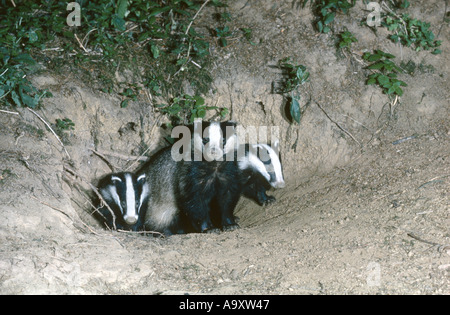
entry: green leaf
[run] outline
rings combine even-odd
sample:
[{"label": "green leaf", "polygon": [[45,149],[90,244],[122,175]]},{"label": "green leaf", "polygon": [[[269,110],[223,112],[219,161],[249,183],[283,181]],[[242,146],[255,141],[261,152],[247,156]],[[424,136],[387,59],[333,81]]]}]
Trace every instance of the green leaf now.
[{"label": "green leaf", "polygon": [[378,75],[378,83],[384,87],[388,86],[390,84],[390,80],[389,77],[388,77],[384,75],[380,75],[379,77]]},{"label": "green leaf", "polygon": [[158,46],[156,45],[151,45],[151,51],[154,59],[156,59],[160,56],[160,52]]},{"label": "green leaf", "polygon": [[333,12],[331,13],[329,13],[325,18],[323,23],[325,24],[323,25],[327,25],[329,24],[333,21],[335,17],[335,13]]},{"label": "green leaf", "polygon": [[128,106],[129,100],[125,99],[127,100],[122,101],[120,105],[121,108],[126,108]]},{"label": "green leaf", "polygon": [[150,17],[159,15],[160,14],[171,10],[171,7],[170,6],[166,6],[168,7],[158,8],[152,11],[151,12],[148,16]]},{"label": "green leaf", "polygon": [[38,41],[39,38],[35,31],[31,30],[27,33],[27,35],[29,39],[30,43],[34,43],[34,42]]},{"label": "green leaf", "polygon": [[395,91],[396,94],[401,97],[402,96],[404,92],[403,91],[400,87],[397,87]]},{"label": "green leaf", "polygon": [[383,68],[384,66],[385,68],[385,63],[383,62],[379,62],[374,64],[373,64],[368,67],[368,69],[373,70],[379,70]]},{"label": "green leaf", "polygon": [[11,91],[11,96],[14,102],[18,107],[22,107],[22,104],[20,100],[19,96],[15,91]]},{"label": "green leaf", "polygon": [[114,14],[112,18],[111,23],[117,30],[121,31],[125,31],[126,29],[125,23],[126,24],[125,20],[117,15]]},{"label": "green leaf", "polygon": [[19,63],[24,63],[30,65],[35,65],[36,63],[36,62],[30,55],[26,53],[23,53],[13,58],[13,60]]},{"label": "green leaf", "polygon": [[205,101],[204,98],[203,98],[199,96],[194,96],[194,99],[196,103],[196,106],[200,106],[204,105]]},{"label": "green leaf", "polygon": [[323,23],[320,21],[317,23],[318,30],[321,34],[322,33],[324,29]]},{"label": "green leaf", "polygon": [[292,98],[292,102],[290,108],[290,113],[292,118],[299,124],[300,124],[301,116],[301,110],[299,102],[296,97],[293,96]]},{"label": "green leaf", "polygon": [[381,60],[383,57],[382,55],[378,54],[374,54],[370,55],[365,55],[365,60],[370,61],[368,62],[373,62]]},{"label": "green leaf", "polygon": [[433,55],[437,55],[442,53],[442,50],[438,49],[435,49],[432,53]]},{"label": "green leaf", "polygon": [[117,3],[117,7],[116,12],[119,18],[125,19],[124,18],[127,11],[128,5],[128,0],[118,0]]}]

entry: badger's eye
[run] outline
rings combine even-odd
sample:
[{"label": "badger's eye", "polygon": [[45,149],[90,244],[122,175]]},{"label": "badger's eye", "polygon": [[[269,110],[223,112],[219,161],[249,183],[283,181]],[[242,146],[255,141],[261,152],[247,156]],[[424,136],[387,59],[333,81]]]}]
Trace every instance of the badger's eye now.
[{"label": "badger's eye", "polygon": [[203,138],[202,142],[203,140],[203,144],[205,144],[209,142],[210,140],[210,138]]}]

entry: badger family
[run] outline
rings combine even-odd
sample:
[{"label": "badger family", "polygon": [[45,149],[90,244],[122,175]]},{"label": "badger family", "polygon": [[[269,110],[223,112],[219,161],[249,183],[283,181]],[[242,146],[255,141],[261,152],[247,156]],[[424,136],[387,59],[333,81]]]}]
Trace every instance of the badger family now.
[{"label": "badger family", "polygon": [[283,188],[285,184],[278,151],[279,142],[275,141],[271,146],[267,144],[240,144],[236,131],[237,124],[231,121],[221,122],[196,122],[190,127],[188,141],[184,141],[181,146],[175,144],[160,151],[134,173],[121,173],[108,175],[99,182],[99,189],[103,203],[98,212],[98,216],[107,228],[137,231],[147,231],[160,233],[166,235],[190,233],[203,233],[234,230],[239,227],[234,216],[234,211],[242,195],[253,200],[262,206],[274,202],[275,198],[266,194],[269,188]]}]

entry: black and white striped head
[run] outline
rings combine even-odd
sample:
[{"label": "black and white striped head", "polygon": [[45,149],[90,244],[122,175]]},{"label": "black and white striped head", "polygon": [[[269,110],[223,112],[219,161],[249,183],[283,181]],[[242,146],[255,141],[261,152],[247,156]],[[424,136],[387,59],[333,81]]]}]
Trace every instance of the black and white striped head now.
[{"label": "black and white striped head", "polygon": [[278,142],[274,144],[275,149],[266,144],[249,145],[248,150],[246,153],[246,158],[241,161],[238,161],[238,165],[241,170],[251,170],[262,175],[273,188],[284,188],[285,184],[282,167],[278,152]]},{"label": "black and white striped head", "polygon": [[[148,186],[146,182],[145,174],[137,176],[131,173],[119,173],[109,175],[100,182],[99,189],[102,196],[114,212],[117,221],[115,225],[122,228],[135,230],[140,228],[136,225],[138,225],[145,214],[142,206],[148,196],[149,190]],[[107,224],[111,226],[115,224]]]},{"label": "black and white striped head", "polygon": [[236,123],[232,121],[220,122],[203,122],[200,120],[196,120],[194,124],[194,133],[193,138],[195,150],[202,152],[204,157],[207,161],[222,160],[224,156],[230,153],[234,154],[235,147],[237,143],[237,138],[235,130]]}]

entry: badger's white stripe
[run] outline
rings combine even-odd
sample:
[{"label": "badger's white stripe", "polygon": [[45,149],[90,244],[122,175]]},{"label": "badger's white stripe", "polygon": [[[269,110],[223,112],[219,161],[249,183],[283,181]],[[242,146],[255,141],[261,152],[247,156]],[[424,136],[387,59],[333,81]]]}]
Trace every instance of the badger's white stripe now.
[{"label": "badger's white stripe", "polygon": [[267,171],[266,169],[266,165],[260,160],[256,154],[256,148],[259,146],[252,145],[252,146],[249,150],[247,160],[242,162],[239,162],[239,168],[243,170],[250,167],[263,176],[264,176],[269,183],[270,181],[270,175]]},{"label": "badger's white stripe", "polygon": [[126,213],[124,213],[124,219],[126,220],[135,218],[137,221],[136,206],[135,191],[131,174],[127,173],[124,177],[125,177],[125,181],[126,185],[125,184],[126,194],[126,207],[127,205]]},{"label": "badger's white stripe", "polygon": [[282,171],[281,163],[279,157],[271,147],[266,144],[261,144],[257,146],[268,151],[271,160],[271,164],[266,167],[268,167],[272,168],[267,171],[273,171],[275,174],[275,179],[276,179],[275,183],[269,183],[275,188],[282,188],[286,185],[285,184]]},{"label": "badger's white stripe", "polygon": [[220,125],[221,124],[217,122],[213,122],[207,129],[209,129],[208,131],[210,142],[209,140],[210,146],[210,148],[215,148],[222,149],[222,142],[221,144],[222,134]]},{"label": "badger's white stripe", "polygon": [[[142,191],[140,197],[139,205],[139,209],[135,209],[139,212],[140,212],[140,209],[143,203],[145,198],[148,196],[149,192],[149,188],[147,183],[144,183],[142,187]],[[145,178],[145,175],[143,175],[139,177],[138,179],[139,181],[142,176]]]},{"label": "badger's white stripe", "polygon": [[205,130],[204,133],[203,138],[209,138],[209,142],[204,145],[204,156],[205,160],[209,162],[214,160],[218,161],[222,161],[223,157],[222,134],[220,123],[216,122],[212,122]]},{"label": "badger's white stripe", "polygon": [[112,185],[108,186],[108,189],[103,190],[107,193],[107,195],[106,197],[112,198],[114,202],[118,205],[122,212],[123,212],[121,204],[119,195],[118,194],[116,186]]}]

